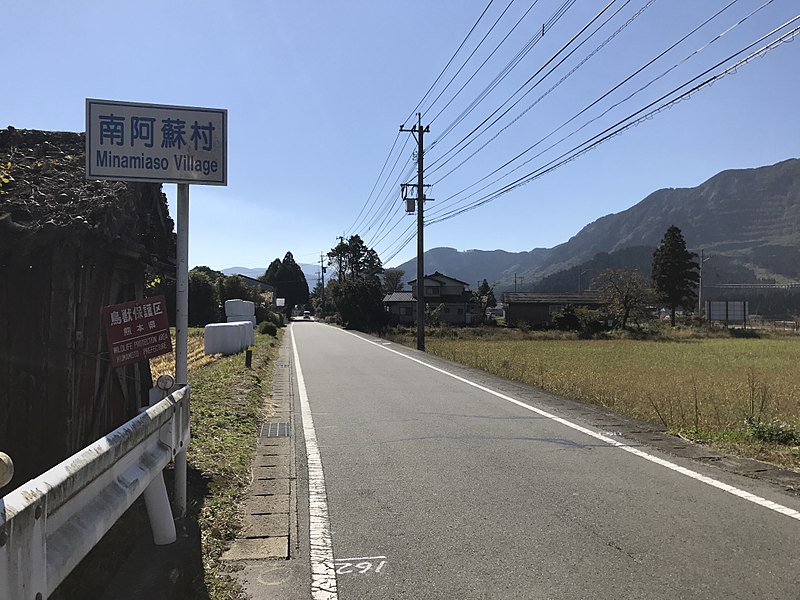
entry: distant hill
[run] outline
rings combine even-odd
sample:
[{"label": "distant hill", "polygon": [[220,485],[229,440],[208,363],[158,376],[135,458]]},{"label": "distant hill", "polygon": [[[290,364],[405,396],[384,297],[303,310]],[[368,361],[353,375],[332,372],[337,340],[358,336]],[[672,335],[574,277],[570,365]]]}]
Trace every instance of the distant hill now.
[{"label": "distant hill", "polygon": [[[503,251],[457,250],[450,248],[435,248],[425,253],[425,270],[429,273],[437,270],[475,285],[484,278],[497,284],[498,291],[514,289],[514,274],[526,289],[544,282],[545,278],[567,270],[561,277],[577,289],[579,273],[592,267],[589,263],[601,255],[595,269],[606,260],[602,254],[608,254],[616,266],[646,266],[649,274],[649,257],[669,226],[674,224],[681,229],[690,250],[718,258],[706,265],[710,272],[718,268],[717,278],[735,277],[737,283],[766,279],[779,282],[800,280],[800,159],[790,159],[774,165],[760,168],[723,171],[695,188],[663,189],[655,192],[625,211],[605,216],[586,226],[568,241],[553,248],[514,253]],[[406,271],[405,281],[414,278],[416,260],[412,260],[398,266]]]}]

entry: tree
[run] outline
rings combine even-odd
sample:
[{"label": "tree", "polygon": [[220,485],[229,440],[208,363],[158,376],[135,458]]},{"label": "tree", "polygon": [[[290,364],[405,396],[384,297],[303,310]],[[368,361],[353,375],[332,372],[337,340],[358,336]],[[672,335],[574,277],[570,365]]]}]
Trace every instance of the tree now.
[{"label": "tree", "polygon": [[346,240],[342,239],[328,254],[329,264],[335,266],[339,282],[355,277],[372,277],[376,278],[384,271],[379,256],[375,250],[367,247],[359,235],[354,235]]},{"label": "tree", "polygon": [[332,287],[333,299],[342,323],[345,328],[368,332],[379,330],[384,326],[387,320],[387,315],[383,303],[383,289],[380,281],[376,279],[363,277],[357,277],[338,282]]},{"label": "tree", "polygon": [[338,280],[330,284],[331,294],[341,322],[347,327],[367,331],[372,331],[382,328],[386,321],[386,314],[383,304],[384,289],[379,277],[383,272],[382,264],[376,252],[372,249],[367,247],[357,234],[346,240],[342,239],[328,254],[329,264],[334,265],[338,275]]},{"label": "tree", "polygon": [[301,269],[295,261],[291,252],[287,252],[283,260],[275,259],[263,275],[258,279],[276,288],[276,297],[285,299],[284,312],[287,320],[291,317],[293,306],[298,305],[306,305],[309,301],[309,291],[307,282]]},{"label": "tree", "polygon": [[477,290],[473,292],[471,301],[478,306],[479,312],[479,321],[482,325],[486,320],[486,314],[488,309],[496,306],[497,302],[493,292],[494,286],[490,286],[485,278],[484,278]]},{"label": "tree", "polygon": [[196,266],[191,270],[204,273],[208,276],[212,283],[216,283],[217,280],[222,277],[225,277],[224,273],[214,270],[207,266]]},{"label": "tree", "polygon": [[325,316],[325,308],[322,304],[325,294],[325,290],[322,286],[322,281],[318,280],[313,289],[309,298],[311,302],[311,309],[315,316],[321,317]]},{"label": "tree", "polygon": [[609,314],[613,317],[615,326],[624,329],[630,317],[634,318],[637,323],[648,305],[654,301],[655,297],[650,283],[637,269],[621,268],[611,268],[603,271],[592,281],[592,287],[597,290],[602,301],[607,305]]},{"label": "tree", "polygon": [[394,268],[389,268],[384,270],[384,276],[383,280],[384,284],[384,290],[386,294],[391,294],[397,291],[401,291],[403,286],[402,278],[405,274],[405,270]]},{"label": "tree", "polygon": [[204,271],[193,269],[188,273],[188,302],[189,306],[188,315],[188,321],[189,325],[197,327],[203,327],[208,324],[217,322],[219,317],[218,304],[215,287],[208,275]]},{"label": "tree", "polygon": [[674,328],[676,310],[678,306],[688,309],[692,308],[696,300],[696,289],[699,279],[699,264],[694,260],[697,255],[688,251],[680,229],[674,225],[669,227],[660,244],[656,249],[653,255],[652,270],[652,278],[656,292],[661,300],[670,308],[671,324]]}]

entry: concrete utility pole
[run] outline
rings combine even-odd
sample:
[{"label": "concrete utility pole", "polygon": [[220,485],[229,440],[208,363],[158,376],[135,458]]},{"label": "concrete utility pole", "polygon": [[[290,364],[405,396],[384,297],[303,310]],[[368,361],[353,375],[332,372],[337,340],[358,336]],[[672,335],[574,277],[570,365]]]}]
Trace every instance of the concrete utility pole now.
[{"label": "concrete utility pole", "polygon": [[704,250],[701,250],[699,268],[698,295],[698,315],[701,319],[704,316],[702,311],[703,307],[702,302],[702,291],[703,285],[702,281],[703,269],[703,265],[706,261],[710,259],[711,257],[704,258]]},{"label": "concrete utility pole", "polygon": [[423,154],[423,143],[424,133],[429,132],[429,126],[421,127],[421,113],[418,113],[418,123],[409,130],[400,125],[400,132],[409,132],[415,135],[418,144],[417,159],[418,172],[417,193],[417,295],[416,303],[417,323],[417,349],[425,351],[424,322],[425,306],[424,293],[425,289],[424,282],[424,253],[423,230],[424,225],[423,208],[424,201]]},{"label": "concrete utility pole", "polygon": [[320,258],[320,267],[321,289],[321,309],[322,315],[324,318],[325,308],[325,284],[324,275],[326,271],[326,267],[324,265],[324,261],[323,254],[321,251]]}]

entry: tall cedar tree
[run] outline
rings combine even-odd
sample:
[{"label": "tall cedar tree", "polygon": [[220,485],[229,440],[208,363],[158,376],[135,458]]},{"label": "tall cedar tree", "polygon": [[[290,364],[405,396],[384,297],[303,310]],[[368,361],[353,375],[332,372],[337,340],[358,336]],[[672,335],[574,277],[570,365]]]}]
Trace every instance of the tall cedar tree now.
[{"label": "tall cedar tree", "polygon": [[669,227],[660,244],[653,254],[652,271],[652,278],[655,289],[661,300],[670,308],[671,324],[674,328],[676,320],[675,316],[677,307],[688,309],[692,307],[696,301],[696,290],[699,279],[699,264],[694,260],[697,255],[687,250],[685,241],[679,228],[673,225]]},{"label": "tall cedar tree", "polygon": [[291,252],[287,252],[283,260],[275,259],[269,266],[265,273],[258,279],[276,288],[276,297],[285,299],[284,312],[287,320],[291,318],[294,306],[307,304],[309,300],[309,291],[307,282],[301,269],[295,261]]}]

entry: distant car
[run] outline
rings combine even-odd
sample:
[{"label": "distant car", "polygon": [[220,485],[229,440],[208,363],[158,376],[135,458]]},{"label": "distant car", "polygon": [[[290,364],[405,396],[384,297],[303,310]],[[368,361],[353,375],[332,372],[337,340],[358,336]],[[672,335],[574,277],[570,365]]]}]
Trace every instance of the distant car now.
[{"label": "distant car", "polygon": [[309,320],[311,319],[311,315],[310,311],[304,311],[303,314],[303,319],[305,320]]}]

